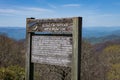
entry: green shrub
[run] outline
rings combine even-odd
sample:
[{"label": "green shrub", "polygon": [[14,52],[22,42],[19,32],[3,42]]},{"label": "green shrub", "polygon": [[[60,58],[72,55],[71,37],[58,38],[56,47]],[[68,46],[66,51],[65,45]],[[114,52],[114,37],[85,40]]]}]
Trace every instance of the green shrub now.
[{"label": "green shrub", "polygon": [[25,70],[22,68],[18,66],[10,66],[6,68],[0,68],[0,80],[24,80],[25,78]]}]

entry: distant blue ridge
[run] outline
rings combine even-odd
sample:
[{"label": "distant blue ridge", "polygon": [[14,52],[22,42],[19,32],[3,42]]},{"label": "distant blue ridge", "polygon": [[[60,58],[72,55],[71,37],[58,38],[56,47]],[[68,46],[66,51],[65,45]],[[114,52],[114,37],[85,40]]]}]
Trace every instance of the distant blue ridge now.
[{"label": "distant blue ridge", "polygon": [[22,27],[0,27],[0,33],[3,34],[3,33],[10,37],[11,38],[18,40],[25,39],[26,33],[26,28]]},{"label": "distant blue ridge", "polygon": [[[118,36],[119,35],[120,37],[120,27],[83,27],[82,33],[82,37],[84,38],[88,38],[95,37],[95,38],[111,35],[117,35]],[[25,39],[26,33],[26,28],[24,27],[0,27],[0,34],[4,34],[3,33],[7,35],[11,38],[18,40],[23,39]]]}]

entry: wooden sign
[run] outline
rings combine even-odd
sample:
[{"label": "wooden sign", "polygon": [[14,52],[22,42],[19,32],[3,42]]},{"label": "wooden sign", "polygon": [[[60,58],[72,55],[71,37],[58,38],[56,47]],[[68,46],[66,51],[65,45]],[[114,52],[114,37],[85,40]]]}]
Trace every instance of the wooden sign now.
[{"label": "wooden sign", "polygon": [[58,34],[64,34],[62,33],[68,34],[66,33],[71,34],[72,34],[73,21],[72,18],[64,18],[62,19],[42,19],[28,20],[28,26],[29,26],[31,27],[27,28],[28,30],[26,31],[31,32],[41,32],[48,33],[51,34],[49,33]]},{"label": "wooden sign", "polygon": [[80,80],[80,65],[81,47],[81,41],[82,23],[82,18],[80,17],[76,17],[72,18],[66,18],[48,19],[39,19],[27,18],[27,22],[26,26],[27,32],[27,43],[26,66],[26,80],[33,80],[33,73],[34,65],[32,64],[36,63],[43,64],[56,65],[60,66],[69,67],[72,69],[72,79],[70,80]]}]

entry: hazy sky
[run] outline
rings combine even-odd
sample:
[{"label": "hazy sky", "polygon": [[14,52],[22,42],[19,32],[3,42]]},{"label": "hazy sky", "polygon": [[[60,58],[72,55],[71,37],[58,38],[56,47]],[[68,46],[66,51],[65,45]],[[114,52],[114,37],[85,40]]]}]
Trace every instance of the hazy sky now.
[{"label": "hazy sky", "polygon": [[23,27],[25,27],[26,23],[26,18],[30,17],[41,18],[56,18],[67,17],[82,16],[83,18],[83,26],[120,26],[120,0],[0,0],[0,26]]}]

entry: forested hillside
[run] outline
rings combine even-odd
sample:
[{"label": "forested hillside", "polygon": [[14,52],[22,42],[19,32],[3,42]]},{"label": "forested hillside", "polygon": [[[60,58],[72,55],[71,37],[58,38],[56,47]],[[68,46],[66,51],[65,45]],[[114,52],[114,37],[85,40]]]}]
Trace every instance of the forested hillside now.
[{"label": "forested hillside", "polygon": [[[116,40],[108,41],[97,44],[91,44],[91,43],[84,40],[82,42],[82,46],[81,63],[81,80],[120,80],[120,40]],[[1,34],[0,37],[0,80],[24,80],[25,78],[25,40],[21,40],[17,41],[13,39],[8,37],[7,35]],[[69,80],[71,76],[70,75],[64,80]],[[55,68],[56,71],[61,72],[59,68]],[[59,79],[59,80],[63,80],[59,78],[59,75],[55,77]],[[40,66],[40,67],[44,69],[44,66]],[[52,69],[54,69],[53,67]],[[39,74],[41,74],[40,72]],[[37,76],[39,76],[38,74]]]},{"label": "forested hillside", "polygon": [[82,73],[81,71],[81,76],[82,80],[120,80],[120,41],[119,44],[117,40],[117,42],[115,41],[109,42],[111,41],[106,42],[93,45],[92,45],[89,43],[83,41],[82,50],[82,60],[81,64],[82,62],[81,67],[82,65],[81,69]]},{"label": "forested hillside", "polygon": [[17,41],[8,37],[8,36],[3,34],[1,35],[0,36],[0,80],[24,80],[25,78],[25,41],[23,40]]}]

